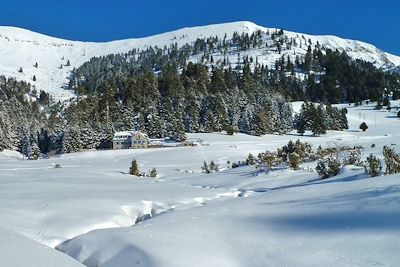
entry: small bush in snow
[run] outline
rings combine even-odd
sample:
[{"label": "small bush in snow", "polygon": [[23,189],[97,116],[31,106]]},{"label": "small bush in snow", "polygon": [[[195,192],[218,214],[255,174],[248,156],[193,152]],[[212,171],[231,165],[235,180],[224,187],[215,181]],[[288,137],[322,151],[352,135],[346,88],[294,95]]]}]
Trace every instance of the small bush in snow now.
[{"label": "small bush in snow", "polygon": [[339,173],[342,166],[341,162],[337,159],[333,158],[328,162],[328,166],[330,171],[331,176],[335,176]]},{"label": "small bush in snow", "polygon": [[367,157],[366,162],[364,168],[365,168],[365,172],[371,176],[374,177],[381,175],[382,169],[382,165],[380,159],[378,159],[375,155],[371,154]]},{"label": "small bush in snow", "polygon": [[322,179],[324,179],[335,176],[339,173],[341,167],[341,163],[338,159],[331,157],[328,158],[319,160],[317,164],[316,170],[319,175]]},{"label": "small bush in snow", "polygon": [[206,161],[205,162],[204,160],[203,165],[201,168],[203,173],[211,173],[211,171]]},{"label": "small bush in snow", "polygon": [[226,126],[226,131],[227,135],[233,135],[234,133],[234,128],[232,126],[228,126],[227,128]]},{"label": "small bush in snow", "polygon": [[283,162],[287,162],[289,154],[296,152],[300,158],[300,161],[303,161],[308,160],[312,153],[312,149],[311,144],[306,142],[301,142],[298,138],[298,140],[294,142],[291,139],[288,143],[288,144],[277,150],[277,156],[282,159],[280,160]]},{"label": "small bush in snow", "polygon": [[260,168],[263,167],[270,169],[274,166],[278,164],[278,160],[277,155],[278,154],[267,151],[263,153],[260,153],[258,156],[260,163]]},{"label": "small bush in snow", "polygon": [[334,143],[329,146],[330,147],[324,148],[323,148],[320,146],[317,148],[316,155],[318,159],[321,159],[327,156],[334,156],[337,158],[339,158],[341,153],[347,151],[351,151],[355,149],[362,149],[362,146],[352,148],[348,146],[344,146],[337,143]]},{"label": "small bush in snow", "polygon": [[54,168],[61,168],[61,165],[57,163],[55,165],[54,163]]},{"label": "small bush in snow", "polygon": [[150,172],[149,175],[150,177],[155,178],[157,177],[157,171],[154,167]]},{"label": "small bush in snow", "polygon": [[299,169],[300,163],[300,157],[296,152],[292,152],[294,153],[289,154],[289,165],[292,169],[297,170]]},{"label": "small bush in snow", "polygon": [[249,154],[246,160],[246,164],[249,165],[254,165],[256,164],[256,160],[254,156],[250,153]]},{"label": "small bush in snow", "polygon": [[383,149],[383,154],[386,166],[385,174],[392,174],[399,173],[400,171],[400,155],[395,152],[394,149],[389,148],[388,146],[384,146]]},{"label": "small bush in snow", "polygon": [[344,161],[344,165],[360,165],[361,163],[361,151],[359,149],[355,149],[357,150],[350,151],[348,156]]},{"label": "small bush in snow", "polygon": [[217,164],[213,161],[211,161],[209,167],[210,171],[213,171],[218,172],[219,170],[219,165]]}]

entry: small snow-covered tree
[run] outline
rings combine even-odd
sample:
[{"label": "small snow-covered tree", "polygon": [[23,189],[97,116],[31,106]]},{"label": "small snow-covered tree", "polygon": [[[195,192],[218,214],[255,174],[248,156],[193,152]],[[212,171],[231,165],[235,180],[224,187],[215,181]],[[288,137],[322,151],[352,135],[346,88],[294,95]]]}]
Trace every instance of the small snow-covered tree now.
[{"label": "small snow-covered tree", "polygon": [[323,159],[322,159],[318,161],[316,169],[317,172],[322,179],[325,179],[330,177],[335,176],[339,173],[341,166],[341,164],[339,160],[335,158],[331,157]]},{"label": "small snow-covered tree", "polygon": [[361,157],[361,153],[359,149],[355,149],[357,150],[350,151],[348,157],[345,159],[344,164],[347,165],[360,165],[361,161],[360,163]]},{"label": "small snow-covered tree", "polygon": [[366,123],[364,122],[360,124],[359,128],[364,132],[368,129],[368,127]]},{"label": "small snow-covered tree", "polygon": [[209,167],[210,171],[213,171],[218,172],[219,170],[219,165],[217,164],[213,161],[211,161]]},{"label": "small snow-covered tree", "polygon": [[277,159],[277,154],[275,153],[269,152],[271,151],[267,151],[263,153],[260,153],[258,156],[261,166],[261,167],[265,167],[268,169],[270,169],[277,164],[278,160]]},{"label": "small snow-covered tree", "polygon": [[211,173],[211,171],[206,161],[205,162],[204,160],[203,165],[201,168],[203,173]]},{"label": "small snow-covered tree", "polygon": [[374,155],[372,154],[370,154],[367,158],[364,166],[365,170],[366,173],[373,177],[375,177],[381,175],[382,171],[382,167],[381,160]]},{"label": "small snow-covered tree", "polygon": [[137,162],[134,158],[131,163],[131,168],[130,166],[129,174],[135,176],[139,176],[139,171],[138,167]]},{"label": "small snow-covered tree", "polygon": [[383,149],[383,154],[386,167],[385,173],[388,174],[392,174],[399,173],[400,171],[400,155],[395,152],[394,149],[387,147],[389,146],[384,146]]},{"label": "small snow-covered tree", "polygon": [[246,160],[246,164],[249,165],[254,165],[256,164],[256,160],[254,156],[252,155],[254,154],[249,153],[249,154]]},{"label": "small snow-covered tree", "polygon": [[150,177],[155,178],[157,177],[157,171],[154,167],[150,172],[149,175]]}]

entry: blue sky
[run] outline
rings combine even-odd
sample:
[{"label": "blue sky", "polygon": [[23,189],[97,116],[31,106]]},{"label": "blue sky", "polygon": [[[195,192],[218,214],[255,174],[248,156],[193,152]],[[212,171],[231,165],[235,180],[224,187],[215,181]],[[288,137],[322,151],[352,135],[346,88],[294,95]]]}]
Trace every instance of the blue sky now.
[{"label": "blue sky", "polygon": [[394,0],[338,0],[334,1],[312,0],[306,1],[296,0],[255,0],[229,1],[207,0],[195,1],[171,0],[167,1],[155,0],[151,1],[139,0],[68,0],[61,1],[52,0],[0,0],[1,8],[0,25],[16,26],[29,29],[49,35],[73,40],[94,41],[103,41],[146,36],[164,32],[184,27],[242,20],[249,20],[263,26],[281,28],[289,30],[313,34],[331,34],[346,38],[356,39],[371,43],[389,52],[400,55],[400,1]]}]

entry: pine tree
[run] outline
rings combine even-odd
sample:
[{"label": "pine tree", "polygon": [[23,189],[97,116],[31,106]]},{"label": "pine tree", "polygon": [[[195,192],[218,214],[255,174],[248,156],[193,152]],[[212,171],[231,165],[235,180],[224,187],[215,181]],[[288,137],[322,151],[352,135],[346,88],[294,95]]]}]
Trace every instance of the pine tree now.
[{"label": "pine tree", "polygon": [[390,102],[388,97],[384,97],[383,100],[383,101],[382,105],[385,106],[390,106]]},{"label": "pine tree", "polygon": [[305,130],[309,129],[309,121],[310,123],[308,108],[308,103],[303,103],[300,110],[299,114],[295,115],[294,126],[296,129],[298,134],[303,135],[305,132]]},{"label": "pine tree", "polygon": [[37,80],[35,74],[32,79],[34,81],[36,81]]},{"label": "pine tree", "polygon": [[368,129],[368,127],[366,123],[364,122],[360,124],[359,128],[364,132]]},{"label": "pine tree", "polygon": [[138,162],[134,159],[133,161],[132,159],[130,170],[129,169],[129,174],[135,176],[139,176],[139,171],[137,163]]},{"label": "pine tree", "polygon": [[299,123],[297,125],[297,133],[302,136],[304,135],[305,131],[305,122],[303,121],[299,121]]},{"label": "pine tree", "polygon": [[379,99],[375,107],[376,110],[381,110],[382,108],[382,103]]},{"label": "pine tree", "polygon": [[325,116],[325,112],[322,106],[322,104],[319,105],[317,109],[316,110],[313,104],[311,104],[310,117],[311,120],[310,127],[313,134],[314,135],[318,136],[326,133]]}]

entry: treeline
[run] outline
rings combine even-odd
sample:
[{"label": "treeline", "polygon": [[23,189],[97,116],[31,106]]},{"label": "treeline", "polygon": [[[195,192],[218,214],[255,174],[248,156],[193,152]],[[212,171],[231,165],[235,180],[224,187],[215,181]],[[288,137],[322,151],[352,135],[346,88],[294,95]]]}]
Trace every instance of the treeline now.
[{"label": "treeline", "polygon": [[[39,150],[43,154],[72,152],[86,149],[111,147],[112,133],[121,130],[140,129],[148,133],[150,137],[170,137],[176,140],[184,140],[186,132],[211,132],[224,130],[229,134],[241,132],[253,135],[272,133],[284,134],[295,127],[300,135],[309,130],[316,135],[324,134],[328,130],[348,129],[345,111],[334,108],[328,104],[346,101],[359,102],[363,99],[382,101],[391,93],[395,99],[400,95],[399,74],[385,72],[376,68],[372,64],[360,61],[354,61],[344,53],[329,50],[302,37],[288,38],[283,31],[257,32],[250,34],[235,34],[231,37],[199,39],[195,42],[178,47],[177,43],[165,48],[149,47],[142,51],[133,50],[128,53],[94,58],[73,72],[68,87],[78,95],[71,103],[53,103],[45,92],[38,93],[26,83],[18,83],[13,80],[2,79],[0,100],[6,104],[1,105],[0,148],[17,149],[27,155]],[[294,47],[307,48],[306,55],[282,56],[272,68],[260,64],[257,58],[244,55],[253,49],[268,49],[282,55]],[[325,103],[318,106],[306,104],[295,118],[294,125],[290,101],[299,100]],[[26,94],[35,96],[31,102],[26,99]]]},{"label": "treeline", "polygon": [[[14,86],[13,97],[20,97],[20,103],[33,114],[26,115],[19,106],[12,103],[7,95],[2,118],[3,148],[16,149],[24,153],[30,158],[35,158],[37,154],[65,153],[95,148],[110,148],[113,132],[121,130],[140,129],[148,133],[150,137],[169,137],[178,141],[185,139],[185,132],[211,132],[224,130],[229,134],[240,132],[256,135],[271,133],[285,134],[292,129],[293,125],[291,106],[281,94],[272,91],[256,79],[256,73],[251,71],[249,67],[243,74],[239,74],[230,69],[214,68],[211,72],[203,65],[190,63],[181,71],[167,64],[158,74],[145,70],[130,77],[107,81],[99,86],[97,90],[91,94],[79,96],[67,106],[60,103],[50,103],[46,97],[37,97],[35,101],[28,101],[26,95],[33,91],[28,84],[23,91],[24,82]],[[16,140],[28,144],[27,150],[18,144]],[[7,131],[9,125],[13,125],[13,132]],[[24,139],[16,139],[15,136],[24,136]],[[25,121],[13,120],[15,116]],[[34,157],[30,151],[35,151]],[[12,108],[5,108],[12,104]],[[7,92],[6,88],[1,92]]]},{"label": "treeline", "polygon": [[[31,89],[31,85],[25,82],[20,82],[13,79],[0,76],[0,151],[5,149],[18,150],[28,157],[33,158],[37,158],[40,153],[37,141],[37,134],[40,128],[45,125],[46,118],[39,108],[41,101],[45,101],[44,96],[45,93],[41,93],[42,98],[38,97],[36,100],[36,91]],[[28,101],[27,96],[28,95],[37,101]]]},{"label": "treeline", "polygon": [[[377,69],[372,63],[352,59],[344,52],[334,51],[301,36],[289,38],[284,32],[279,30],[272,32],[265,32],[257,31],[251,35],[234,33],[233,36],[221,38],[213,37],[198,39],[193,43],[179,46],[176,42],[168,47],[161,48],[150,46],[143,50],[135,49],[125,54],[110,55],[92,59],[79,68],[74,70],[69,84],[69,88],[79,94],[86,95],[98,91],[104,83],[112,81],[118,87],[120,80],[136,76],[146,70],[157,73],[165,69],[168,65],[180,70],[185,69],[189,62],[197,63],[208,67],[209,71],[215,68],[220,69],[231,69],[238,74],[246,72],[249,67],[254,73],[255,80],[265,86],[291,100],[305,100],[313,102],[340,103],[347,101],[360,103],[364,98],[378,101],[391,93],[396,100],[400,94],[400,74]],[[260,63],[259,59],[251,56],[251,51],[256,51],[261,49],[273,53],[282,54],[273,66],[266,66]],[[304,53],[295,53],[290,51],[295,47],[303,49]]]},{"label": "treeline", "polygon": [[348,129],[348,123],[346,115],[348,109],[340,109],[333,107],[329,104],[326,105],[320,104],[318,106],[313,103],[304,102],[301,107],[299,114],[296,114],[294,122],[294,127],[300,135],[304,134],[306,130],[312,131],[313,135],[317,135],[325,134],[327,130],[341,130]]},{"label": "treeline", "polygon": [[225,130],[229,133],[240,132],[256,135],[260,135],[268,133],[287,133],[293,127],[291,106],[281,94],[273,91],[259,80],[256,73],[251,71],[249,65],[242,74],[229,69],[214,68],[211,72],[205,65],[190,63],[180,71],[171,65],[167,65],[157,74],[149,70],[144,70],[134,75],[107,80],[90,93],[82,96],[65,110],[65,115],[70,125],[76,125],[76,130],[83,127],[96,128],[101,127],[105,133],[136,128],[142,129],[152,137],[164,137],[168,136],[176,140],[183,140],[186,132],[212,132]]}]

